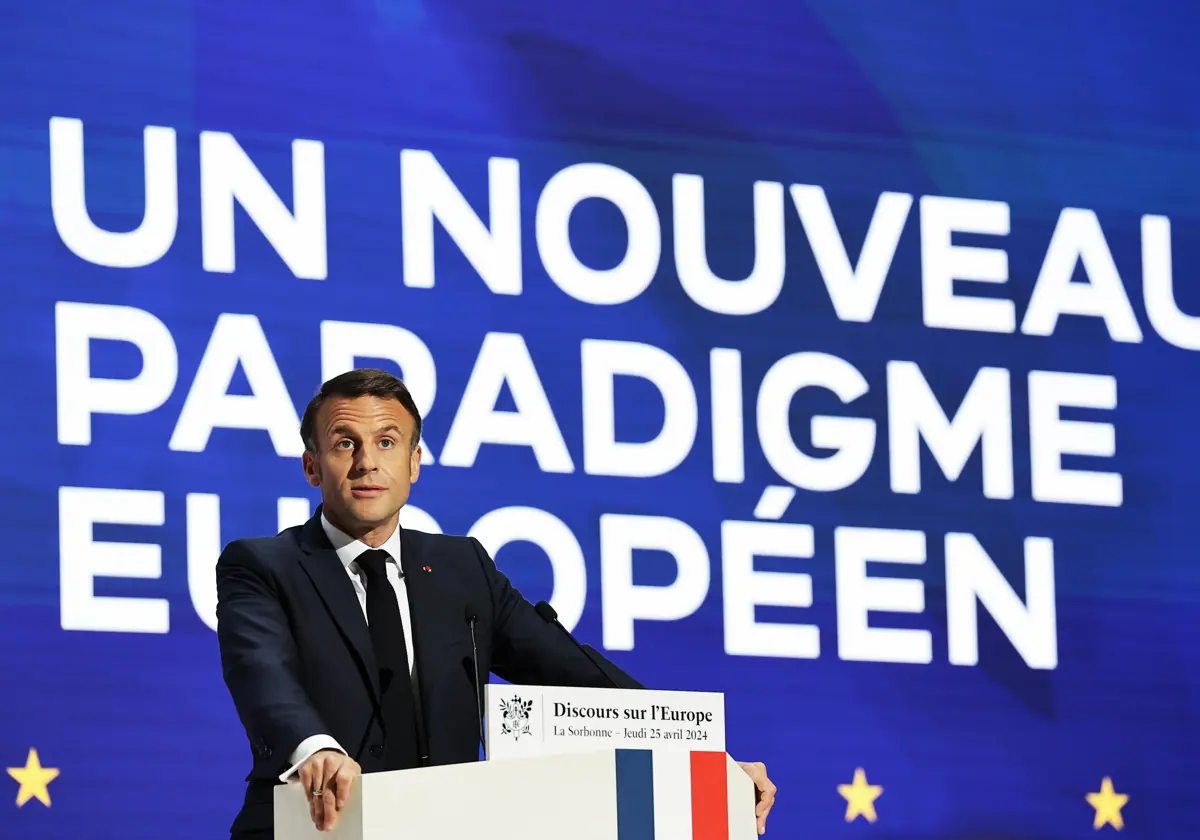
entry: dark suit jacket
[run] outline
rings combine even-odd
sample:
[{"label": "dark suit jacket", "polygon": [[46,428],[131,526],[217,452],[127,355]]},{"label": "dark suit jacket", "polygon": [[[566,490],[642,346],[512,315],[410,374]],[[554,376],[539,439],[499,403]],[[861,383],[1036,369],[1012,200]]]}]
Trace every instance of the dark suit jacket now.
[{"label": "dark suit jacket", "polygon": [[[217,565],[218,634],[224,677],[254,754],[244,804],[231,829],[233,835],[271,829],[273,822],[272,790],[294,750],[307,736],[331,734],[367,772],[383,770],[383,731],[379,721],[380,684],[368,628],[350,579],[320,525],[320,509],[308,522],[272,537],[236,540],[224,548]],[[476,691],[471,670],[471,641],[465,614],[468,604],[478,617],[476,628],[479,674],[494,673],[511,683],[605,687],[612,684],[560,629],[545,622],[499,570],[476,539],[401,530],[401,558],[410,606],[415,657],[431,764],[450,764],[478,760],[479,742]],[[642,687],[605,660],[604,667],[624,687]]]}]

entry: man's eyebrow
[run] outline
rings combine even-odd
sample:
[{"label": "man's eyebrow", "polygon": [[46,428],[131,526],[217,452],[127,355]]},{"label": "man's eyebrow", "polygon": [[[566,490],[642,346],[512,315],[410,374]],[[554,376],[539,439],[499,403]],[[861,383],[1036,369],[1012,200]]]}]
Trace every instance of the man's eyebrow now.
[{"label": "man's eyebrow", "polygon": [[392,432],[403,438],[404,435],[403,430],[395,424],[391,424],[379,430],[379,433],[385,433]]},{"label": "man's eyebrow", "polygon": [[344,424],[340,424],[329,429],[328,434],[333,435],[345,435],[349,437],[355,437],[353,430],[348,426]]}]

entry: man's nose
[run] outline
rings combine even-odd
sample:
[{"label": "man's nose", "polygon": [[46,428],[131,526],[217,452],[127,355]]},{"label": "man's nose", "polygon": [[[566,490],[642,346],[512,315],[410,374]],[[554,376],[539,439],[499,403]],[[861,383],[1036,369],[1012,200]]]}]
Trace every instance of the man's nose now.
[{"label": "man's nose", "polygon": [[371,472],[375,467],[373,454],[370,452],[368,447],[360,447],[355,454],[355,464],[357,469],[361,472]]}]

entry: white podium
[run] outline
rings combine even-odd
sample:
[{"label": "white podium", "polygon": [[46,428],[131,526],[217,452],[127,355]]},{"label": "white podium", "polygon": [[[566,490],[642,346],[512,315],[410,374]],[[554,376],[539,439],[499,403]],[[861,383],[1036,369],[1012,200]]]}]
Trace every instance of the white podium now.
[{"label": "white podium", "polygon": [[[303,786],[294,782],[274,788],[275,840],[674,840],[757,840],[754,785],[747,774],[725,753],[723,708],[709,714],[713,697],[687,692],[630,692],[604,689],[504,688],[489,692],[489,757],[488,761],[367,774],[357,779],[335,830],[321,833],[313,825]],[[685,727],[663,728],[655,718],[680,716],[685,707],[694,709],[687,716],[704,721],[709,730]],[[575,724],[581,709],[595,709],[586,726]],[[599,712],[621,721],[605,727],[595,721]],[[571,716],[572,725],[556,723],[557,716]],[[545,730],[545,737],[534,737],[534,730]],[[709,743],[700,738],[707,730]]]},{"label": "white podium", "polygon": [[322,833],[313,826],[305,793],[299,783],[277,786],[274,793],[275,840],[565,840],[757,840],[754,783],[725,753],[695,753],[640,750],[608,750],[496,762],[483,762],[368,774],[357,779],[335,830]]}]

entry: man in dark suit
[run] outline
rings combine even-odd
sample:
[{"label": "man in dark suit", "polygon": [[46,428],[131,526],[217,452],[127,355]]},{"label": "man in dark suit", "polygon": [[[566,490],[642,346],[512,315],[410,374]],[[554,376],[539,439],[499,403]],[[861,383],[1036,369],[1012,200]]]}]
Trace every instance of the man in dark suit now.
[{"label": "man in dark suit", "polygon": [[[600,656],[598,666],[558,628],[544,620],[499,571],[482,546],[472,538],[426,534],[400,528],[397,519],[420,469],[420,414],[402,381],[381,370],[350,371],[325,383],[307,407],[301,425],[304,475],[321,493],[322,503],[310,521],[272,537],[236,540],[225,548],[217,564],[218,634],[224,677],[254,753],[244,803],[231,828],[232,840],[266,840],[273,836],[273,786],[297,779],[308,791],[312,820],[320,830],[334,827],[352,779],[362,773],[478,760],[480,683],[492,672],[513,683],[637,688],[642,686]],[[761,764],[742,764],[758,785],[760,833],[776,792]],[[478,670],[473,667],[469,617],[474,617]]]}]

